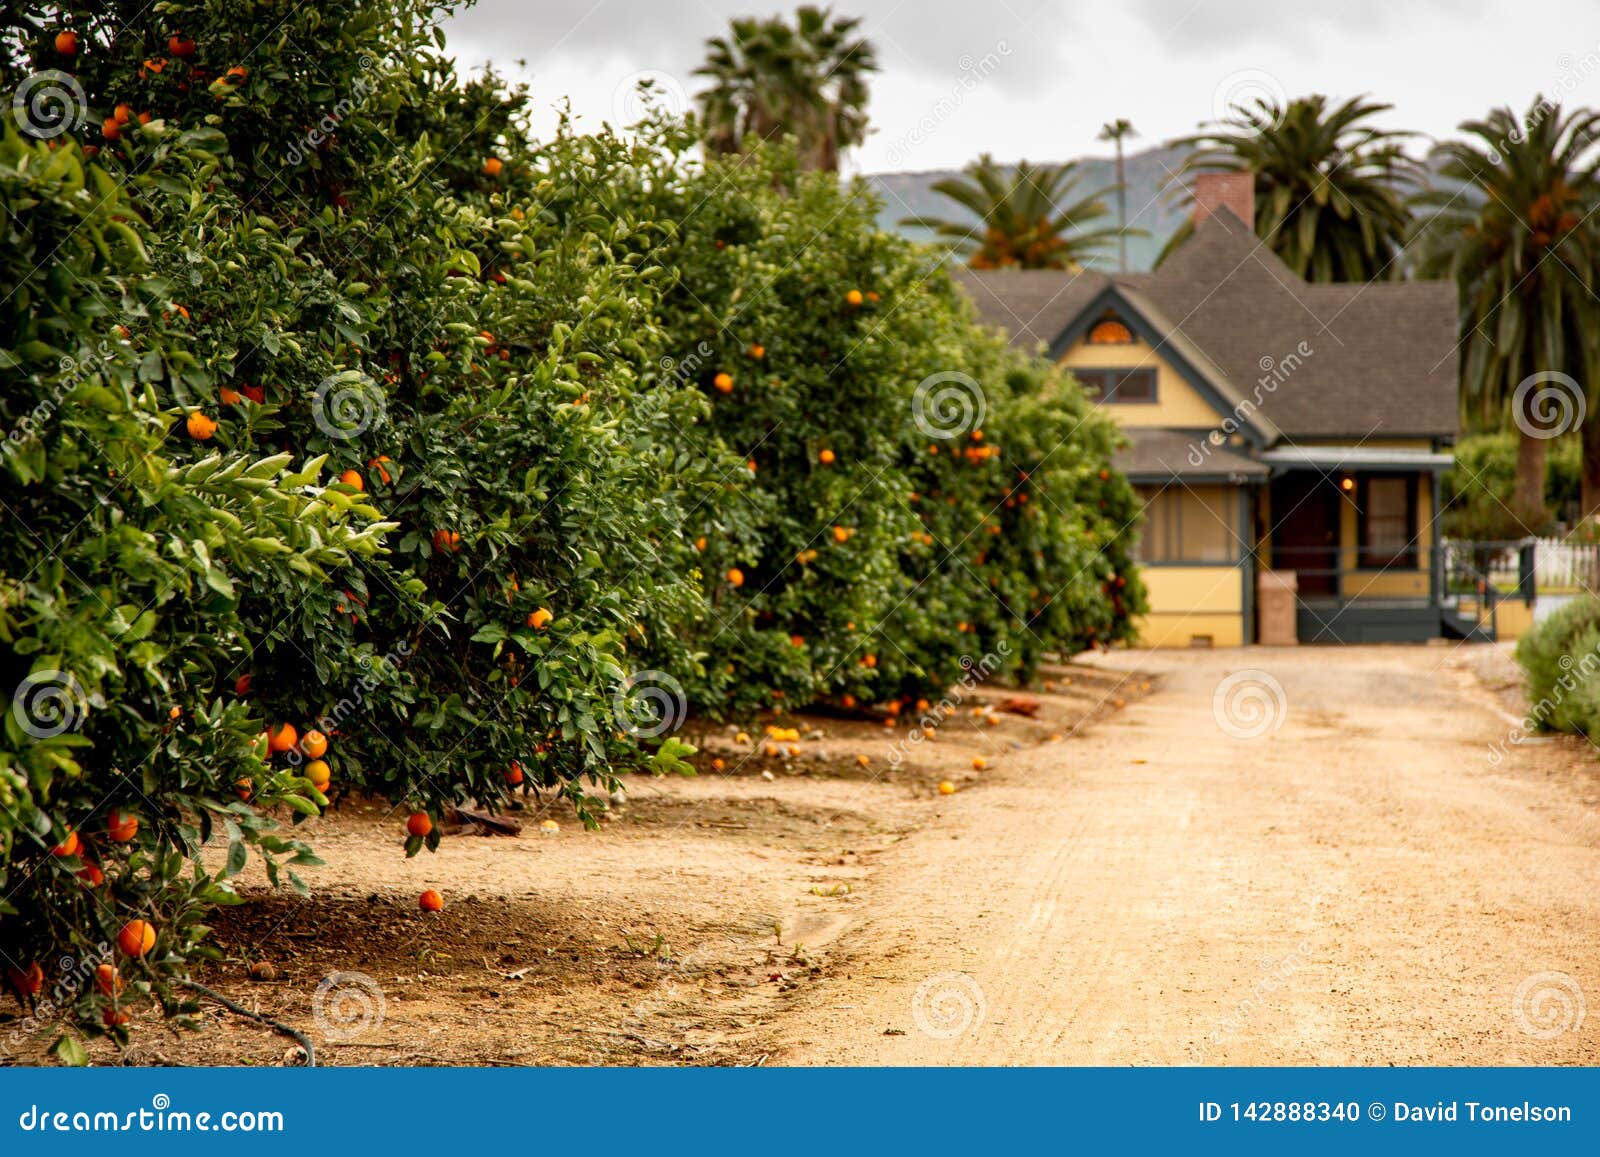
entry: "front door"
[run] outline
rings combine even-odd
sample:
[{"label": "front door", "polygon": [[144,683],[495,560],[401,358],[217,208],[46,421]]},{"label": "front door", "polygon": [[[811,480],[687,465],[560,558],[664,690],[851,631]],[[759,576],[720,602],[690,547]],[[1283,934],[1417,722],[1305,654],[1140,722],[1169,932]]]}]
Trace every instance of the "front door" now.
[{"label": "front door", "polygon": [[1334,596],[1337,592],[1337,570],[1339,559],[1339,493],[1334,482],[1315,471],[1293,471],[1273,479],[1270,487],[1272,568],[1297,571],[1300,597]]}]

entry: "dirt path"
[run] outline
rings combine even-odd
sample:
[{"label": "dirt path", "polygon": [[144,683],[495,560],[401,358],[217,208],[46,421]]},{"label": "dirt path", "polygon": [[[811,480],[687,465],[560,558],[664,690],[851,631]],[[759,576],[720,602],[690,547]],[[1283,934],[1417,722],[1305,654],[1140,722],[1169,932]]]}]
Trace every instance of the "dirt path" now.
[{"label": "dirt path", "polygon": [[[1600,1062],[1600,783],[1591,754],[1568,740],[1525,745],[1492,763],[1489,749],[1511,726],[1473,667],[1505,658],[1487,649],[1354,647],[1112,656],[1104,665],[1163,673],[1156,693],[1093,728],[1082,741],[1022,751],[900,846],[874,877],[864,922],[838,944],[850,959],[806,993],[782,1025],[777,1061],[798,1064],[1536,1064]],[[1283,692],[1255,674],[1236,681],[1231,720],[1236,733],[1269,726],[1255,739],[1226,735],[1212,711],[1217,685],[1246,666],[1266,670]],[[1251,691],[1267,716],[1249,715]]]}]

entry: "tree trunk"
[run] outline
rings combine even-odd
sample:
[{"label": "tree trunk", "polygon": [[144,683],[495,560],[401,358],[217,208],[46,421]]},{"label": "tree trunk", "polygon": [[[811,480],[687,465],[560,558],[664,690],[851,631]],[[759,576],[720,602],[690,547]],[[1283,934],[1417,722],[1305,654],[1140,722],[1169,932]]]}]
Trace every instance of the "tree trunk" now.
[{"label": "tree trunk", "polygon": [[1581,428],[1582,448],[1580,518],[1587,518],[1600,510],[1600,414],[1591,411]]},{"label": "tree trunk", "polygon": [[1549,517],[1545,502],[1545,483],[1547,442],[1544,437],[1523,432],[1519,436],[1516,481],[1513,502],[1513,513],[1529,533],[1538,533],[1544,529]]}]

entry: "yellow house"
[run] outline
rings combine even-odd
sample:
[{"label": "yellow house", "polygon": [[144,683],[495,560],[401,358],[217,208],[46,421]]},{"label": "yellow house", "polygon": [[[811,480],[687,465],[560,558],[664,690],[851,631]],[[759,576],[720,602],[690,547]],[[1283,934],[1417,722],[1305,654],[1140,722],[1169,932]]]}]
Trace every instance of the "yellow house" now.
[{"label": "yellow house", "polygon": [[1146,499],[1139,552],[1151,607],[1141,634],[1148,645],[1230,645],[1282,639],[1284,615],[1258,622],[1258,593],[1294,586],[1292,631],[1301,643],[1483,637],[1478,609],[1451,592],[1464,589],[1437,537],[1438,482],[1457,432],[1457,299],[1449,282],[1308,284],[1254,236],[1252,176],[1217,172],[1196,179],[1195,233],[1154,272],[1114,274],[1075,271],[963,270],[959,276],[985,320],[1006,330],[1015,346],[1043,350],[1072,373],[1127,432],[1129,442],[1117,463]]}]

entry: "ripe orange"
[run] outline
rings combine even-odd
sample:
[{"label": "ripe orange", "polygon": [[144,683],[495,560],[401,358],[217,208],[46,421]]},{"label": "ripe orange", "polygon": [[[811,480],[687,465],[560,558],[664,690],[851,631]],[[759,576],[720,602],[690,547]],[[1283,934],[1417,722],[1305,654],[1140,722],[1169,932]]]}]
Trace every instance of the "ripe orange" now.
[{"label": "ripe orange", "polygon": [[802,648],[805,644],[804,637],[798,634],[793,634],[790,638],[791,645],[796,648]]},{"label": "ripe orange", "polygon": [[189,435],[196,440],[203,441],[211,439],[217,430],[217,423],[199,411],[190,411],[186,421],[186,428]]},{"label": "ripe orange", "polygon": [[824,448],[819,453],[818,457],[820,462],[825,465],[832,464],[836,457],[834,452],[830,449]]},{"label": "ripe orange", "polygon": [[368,468],[375,470],[380,480],[386,485],[390,484],[392,480],[391,476],[384,464],[388,463],[392,464],[392,459],[387,456],[381,455],[366,462]]},{"label": "ripe orange", "polygon": [[235,682],[234,687],[236,695],[242,697],[250,693],[253,678],[252,674],[247,673],[238,677]]},{"label": "ripe orange", "polygon": [[496,177],[503,171],[503,162],[499,157],[491,156],[485,159],[483,163],[483,172],[490,177]]},{"label": "ripe orange", "polygon": [[239,404],[242,400],[242,394],[230,387],[224,386],[219,388],[219,398],[224,404],[233,405]]},{"label": "ripe orange", "polygon": [[36,961],[29,964],[25,970],[12,965],[7,968],[7,977],[20,996],[26,998],[37,995],[44,985],[44,975],[41,967]]},{"label": "ripe orange", "polygon": [[734,382],[731,374],[724,372],[720,372],[713,378],[713,385],[719,391],[725,394],[731,393],[734,386]]},{"label": "ripe orange", "polygon": [[92,887],[99,887],[104,881],[104,873],[97,865],[91,863],[84,866],[76,875],[88,885]]},{"label": "ripe orange", "polygon": [[981,756],[975,756],[972,761],[972,769],[981,771],[986,769],[987,765],[987,761],[985,757]]},{"label": "ripe orange", "polygon": [[270,752],[276,754],[287,752],[295,746],[299,738],[297,730],[291,723],[281,723],[274,728],[269,731],[268,747]]},{"label": "ripe orange", "polygon": [[439,529],[433,533],[432,540],[434,548],[441,552],[456,553],[461,549],[459,533],[452,530]]},{"label": "ripe orange", "polygon": [[433,827],[430,817],[424,811],[411,813],[407,820],[406,829],[409,835],[421,838],[429,835]]},{"label": "ripe orange", "polygon": [[541,606],[528,615],[527,625],[537,630],[543,630],[553,619],[553,614],[546,608]]},{"label": "ripe orange", "polygon": [[119,124],[127,125],[132,117],[132,111],[130,106],[125,103],[118,103],[113,110],[113,116]]},{"label": "ripe orange", "polygon": [[128,1012],[111,1007],[106,1007],[102,1013],[103,1023],[109,1028],[116,1028],[127,1024],[131,1018]]},{"label": "ripe orange", "polygon": [[877,658],[875,654],[869,653],[862,658],[861,664],[869,668],[876,668],[877,664]]},{"label": "ripe orange", "polygon": [[853,307],[860,306],[864,300],[862,292],[857,289],[851,289],[846,293],[845,298],[847,304]]},{"label": "ripe orange", "polygon": [[121,135],[121,124],[113,117],[107,117],[102,122],[102,132],[105,139],[109,141],[114,141],[119,139]]},{"label": "ripe orange", "polygon": [[122,982],[118,970],[114,965],[107,963],[102,963],[95,968],[95,986],[102,994],[114,996],[122,989]]},{"label": "ripe orange", "polygon": [[156,939],[156,931],[154,925],[142,919],[135,919],[125,924],[118,934],[118,946],[127,955],[137,957],[142,956],[154,947]]},{"label": "ripe orange", "polygon": [[234,85],[242,84],[248,75],[248,69],[242,66],[235,66],[228,69],[224,78],[229,84]]},{"label": "ripe orange", "polygon": [[711,762],[712,769],[719,772],[724,770],[726,766],[725,760],[720,757],[715,757]]},{"label": "ripe orange", "polygon": [[326,754],[329,744],[326,736],[318,730],[313,729],[307,731],[300,741],[300,748],[303,754],[314,760],[319,759]]},{"label": "ripe orange", "polygon": [[736,588],[743,585],[745,578],[741,570],[737,568],[730,568],[726,573],[726,578],[730,585]]},{"label": "ripe orange", "polygon": [[927,712],[930,707],[930,702],[925,698],[920,698],[916,701],[915,708],[917,712],[922,713]]},{"label": "ripe orange", "polygon": [[139,828],[139,820],[134,816],[124,811],[113,811],[109,818],[107,826],[107,834],[113,842],[126,843],[134,840]]},{"label": "ripe orange", "polygon": [[856,705],[856,699],[852,694],[846,693],[841,698],[841,706],[847,709],[853,709]]},{"label": "ripe orange", "polygon": [[331,782],[331,767],[322,759],[313,759],[307,764],[305,769],[306,777],[319,792],[325,793]]},{"label": "ripe orange", "polygon": [[957,789],[955,785],[949,780],[944,780],[939,783],[937,789],[940,795],[945,795],[954,794]]},{"label": "ripe orange", "polygon": [[863,767],[869,766],[871,761],[869,756],[865,754],[858,754],[856,757],[857,764]]},{"label": "ripe orange", "polygon": [[513,786],[521,785],[524,781],[524,773],[520,762],[513,760],[505,774],[505,778],[508,785]]},{"label": "ripe orange", "polygon": [[78,855],[81,848],[81,840],[77,833],[69,830],[67,836],[60,844],[53,846],[50,850],[52,855],[59,858],[69,858]]},{"label": "ripe orange", "polygon": [[365,482],[361,474],[353,468],[343,472],[338,479],[341,483],[358,491],[365,491]]},{"label": "ripe orange", "polygon": [[706,536],[699,536],[694,543],[695,549],[702,552],[706,549],[708,541]]},{"label": "ripe orange", "polygon": [[79,40],[77,33],[70,30],[65,30],[56,34],[54,41],[54,46],[57,53],[63,56],[70,57],[76,56],[78,52]]},{"label": "ripe orange", "polygon": [[763,359],[766,352],[764,346],[758,343],[752,343],[748,348],[748,355],[754,359]]},{"label": "ripe orange", "polygon": [[437,890],[429,889],[421,893],[419,897],[419,906],[423,911],[432,912],[442,911],[443,905],[443,900],[441,895]]},{"label": "ripe orange", "polygon": [[187,58],[193,56],[196,50],[196,44],[194,40],[182,37],[174,33],[169,39],[168,44],[169,54],[179,58]]}]

